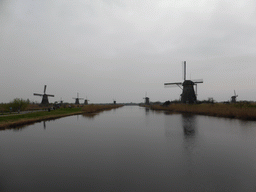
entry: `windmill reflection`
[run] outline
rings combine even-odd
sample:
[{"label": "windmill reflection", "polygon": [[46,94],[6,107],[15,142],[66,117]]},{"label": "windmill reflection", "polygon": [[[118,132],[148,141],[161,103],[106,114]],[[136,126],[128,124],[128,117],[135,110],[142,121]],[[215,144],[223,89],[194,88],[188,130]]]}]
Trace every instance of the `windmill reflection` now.
[{"label": "windmill reflection", "polygon": [[182,114],[181,121],[182,121],[183,131],[184,136],[182,144],[183,148],[184,161],[186,162],[184,165],[184,167],[187,171],[187,176],[191,178],[195,177],[195,175],[198,171],[196,167],[197,167],[198,160],[197,153],[198,146],[199,144],[196,129],[197,129],[196,118],[198,116],[191,114]]},{"label": "windmill reflection", "polygon": [[145,107],[145,112],[147,116],[149,113],[149,108]]},{"label": "windmill reflection", "polygon": [[196,117],[192,114],[182,114],[182,119],[183,131],[185,136],[194,136],[196,133],[196,119],[195,121]]}]

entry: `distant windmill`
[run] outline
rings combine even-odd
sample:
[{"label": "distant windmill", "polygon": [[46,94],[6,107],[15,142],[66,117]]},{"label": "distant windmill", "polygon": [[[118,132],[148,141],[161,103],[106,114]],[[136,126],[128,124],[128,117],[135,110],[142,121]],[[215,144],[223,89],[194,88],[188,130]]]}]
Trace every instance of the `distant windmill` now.
[{"label": "distant windmill", "polygon": [[88,101],[89,101],[86,96],[86,99],[84,101],[84,105],[88,105]]},{"label": "distant windmill", "polygon": [[48,97],[49,96],[50,97],[54,97],[54,95],[46,94],[46,86],[48,85],[44,85],[44,94],[42,94],[34,93],[35,96],[42,96],[42,99],[41,104],[44,105],[48,105],[49,104]]},{"label": "distant windmill", "polygon": [[148,105],[150,104],[149,97],[147,97],[147,93],[146,91],[145,96],[143,99],[145,99],[145,104]]},{"label": "distant windmill", "polygon": [[79,93],[77,93],[77,98],[72,98],[75,99],[75,104],[80,104],[79,101],[79,100],[83,100],[83,98],[79,98]]},{"label": "distant windmill", "polygon": [[[203,83],[203,81],[202,79],[196,80],[186,80],[186,61],[184,61],[184,72],[183,77],[184,75],[184,81],[183,83],[181,82],[168,83],[164,83],[165,86],[171,86],[175,85],[179,87],[183,90],[181,96],[181,102],[184,103],[196,103],[197,99],[197,84],[199,83]],[[196,86],[196,91],[195,93],[194,86]]]},{"label": "distant windmill", "polygon": [[113,104],[116,104],[116,99],[113,99]]},{"label": "distant windmill", "polygon": [[237,95],[236,94],[235,89],[234,91],[234,96],[231,97],[231,103],[236,103],[236,98],[239,96]]}]

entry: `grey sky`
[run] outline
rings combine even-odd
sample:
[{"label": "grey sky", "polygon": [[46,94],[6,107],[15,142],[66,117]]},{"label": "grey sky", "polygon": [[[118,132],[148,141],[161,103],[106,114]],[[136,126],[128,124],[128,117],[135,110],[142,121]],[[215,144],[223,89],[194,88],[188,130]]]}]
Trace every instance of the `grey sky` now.
[{"label": "grey sky", "polygon": [[237,100],[256,100],[256,79],[255,75],[256,67],[256,0],[239,1],[229,0],[139,0],[75,0],[71,1],[55,0],[38,1],[28,0],[0,0],[0,82],[0,102],[8,102],[17,97],[40,102],[42,98],[33,96],[33,92],[42,93],[44,85],[47,84],[47,93],[54,94],[55,98],[49,98],[51,103],[61,98],[66,102],[74,102],[73,98],[79,92],[80,97],[87,97],[92,103],[111,102],[114,98],[119,102],[142,102],[146,92],[151,101],[162,101],[178,99],[181,92],[179,88],[164,88],[164,83],[182,81],[182,61],[187,60],[187,77],[194,79],[203,79],[204,83],[198,85],[198,99],[202,100],[211,97],[218,101],[229,100],[235,89],[239,96]]}]

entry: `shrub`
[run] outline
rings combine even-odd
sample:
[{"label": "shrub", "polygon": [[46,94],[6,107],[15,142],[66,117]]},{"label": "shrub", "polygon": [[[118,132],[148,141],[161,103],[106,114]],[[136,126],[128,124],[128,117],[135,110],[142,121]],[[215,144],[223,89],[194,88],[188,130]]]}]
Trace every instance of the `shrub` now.
[{"label": "shrub", "polygon": [[12,111],[23,111],[28,106],[30,102],[29,99],[25,100],[23,99],[15,98],[14,100],[9,103],[9,107],[13,108],[12,109]]}]

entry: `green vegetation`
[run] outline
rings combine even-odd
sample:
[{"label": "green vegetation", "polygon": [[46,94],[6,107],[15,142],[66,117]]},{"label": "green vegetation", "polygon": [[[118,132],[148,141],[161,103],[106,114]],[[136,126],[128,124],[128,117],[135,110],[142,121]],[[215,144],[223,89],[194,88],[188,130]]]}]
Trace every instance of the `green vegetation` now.
[{"label": "green vegetation", "polygon": [[2,103],[0,105],[0,113],[4,114],[2,113],[18,112],[26,110],[30,104],[30,103],[29,99],[26,100],[18,98],[15,98],[14,100],[9,103],[4,103],[6,104]]},{"label": "green vegetation", "polygon": [[25,100],[17,98],[13,100],[9,105],[11,108],[12,106],[12,110],[15,111],[24,111],[29,104],[30,103],[29,100]]},{"label": "green vegetation", "polygon": [[71,115],[80,114],[82,113],[81,108],[63,108],[61,109],[49,111],[41,111],[23,114],[16,114],[0,116],[0,128],[3,129],[11,127],[14,127],[29,124],[40,121],[54,119]]},{"label": "green vegetation", "polygon": [[105,110],[109,110],[115,108],[123,106],[121,105],[87,105],[83,107],[78,107],[62,108],[54,110],[48,111],[39,111],[30,113],[22,114],[16,114],[6,115],[0,116],[0,129],[4,129],[12,127],[20,126],[42,121],[47,120],[55,119],[63,117],[68,116],[86,113],[92,113],[99,112]]},{"label": "green vegetation", "polygon": [[163,110],[175,113],[175,112],[182,113],[192,113],[196,114],[213,116],[222,117],[235,118],[245,120],[256,120],[256,105],[251,103],[245,103],[227,104],[218,103],[214,104],[194,104],[190,105],[186,104],[172,104],[168,106],[156,105],[154,105],[150,106],[150,109],[155,110]]}]

